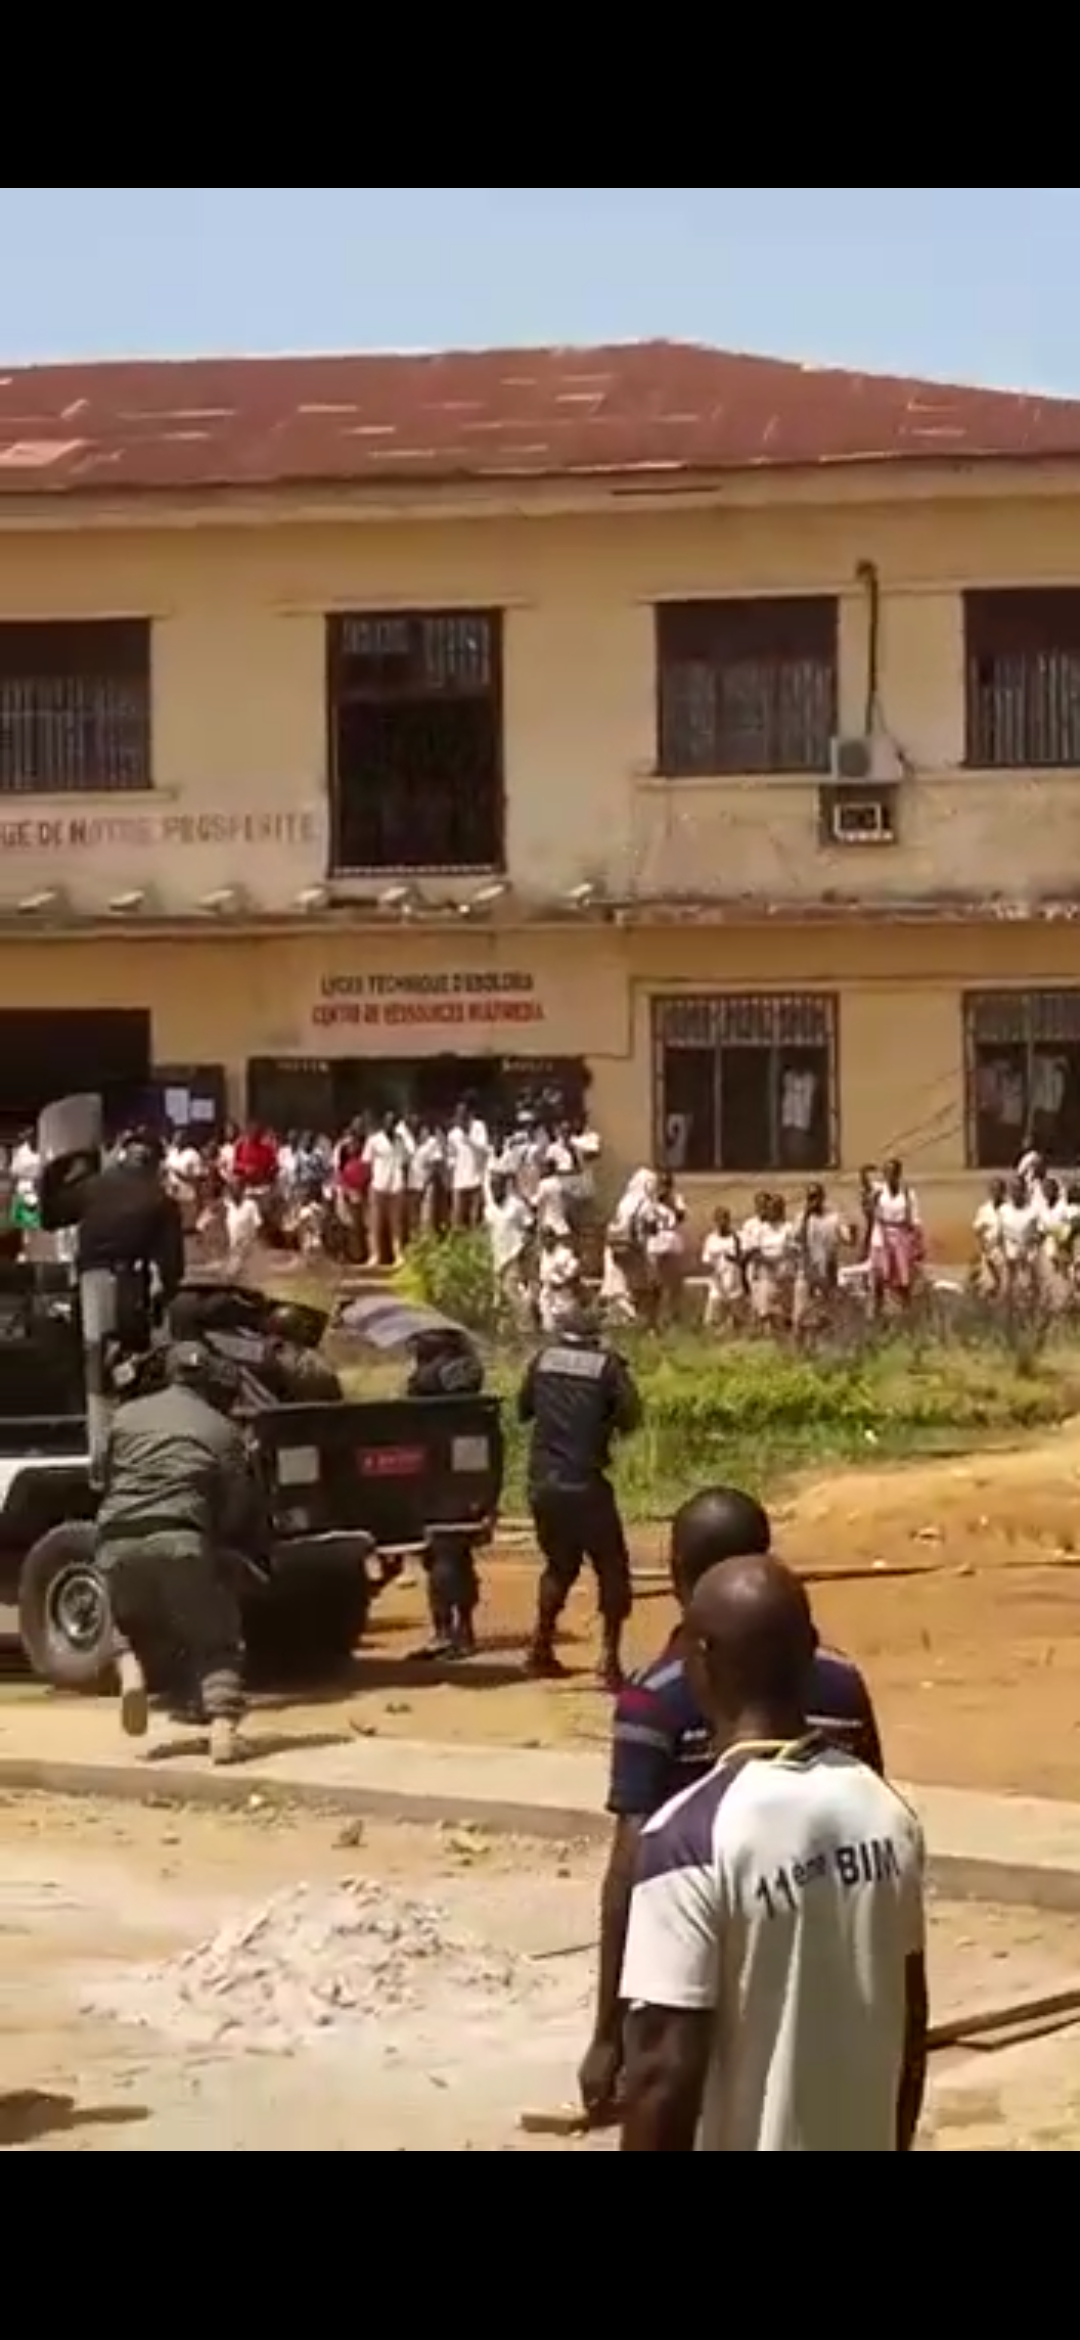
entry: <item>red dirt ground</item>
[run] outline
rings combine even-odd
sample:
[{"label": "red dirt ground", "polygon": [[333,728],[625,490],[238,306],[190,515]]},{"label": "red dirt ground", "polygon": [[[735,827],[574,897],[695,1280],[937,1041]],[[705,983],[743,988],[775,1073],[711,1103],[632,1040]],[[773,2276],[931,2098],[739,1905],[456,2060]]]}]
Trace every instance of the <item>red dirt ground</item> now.
[{"label": "red dirt ground", "polygon": [[[880,1707],[891,1769],[910,1780],[1080,1798],[1080,1429],[1074,1425],[1022,1453],[841,1474],[809,1483],[777,1521],[777,1548],[814,1578],[813,1595],[823,1634],[863,1663]],[[492,1556],[486,1570],[485,1657],[476,1667],[440,1681],[401,1663],[423,1634],[423,1604],[419,1587],[390,1590],[376,1612],[373,1638],[362,1660],[357,1720],[385,1735],[511,1745],[603,1746],[610,1710],[591,1685],[594,1639],[591,1588],[581,1588],[571,1613],[564,1656],[573,1671],[566,1685],[535,1686],[516,1679],[516,1664],[530,1621],[537,1562],[519,1547]],[[662,1592],[649,1591],[633,1620],[631,1650],[639,1660],[663,1643],[672,1614]],[[662,1558],[661,1534],[645,1532],[635,1540],[638,1566],[654,1569]]]}]

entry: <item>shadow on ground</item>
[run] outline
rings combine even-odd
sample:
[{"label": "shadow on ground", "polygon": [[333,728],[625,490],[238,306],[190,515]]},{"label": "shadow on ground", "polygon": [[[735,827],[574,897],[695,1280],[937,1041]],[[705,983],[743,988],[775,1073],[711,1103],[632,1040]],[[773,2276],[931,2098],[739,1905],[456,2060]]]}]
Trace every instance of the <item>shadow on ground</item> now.
[{"label": "shadow on ground", "polygon": [[80,2106],[72,2096],[30,2091],[0,2097],[0,2150],[14,2149],[35,2143],[49,2136],[96,2128],[125,2128],[144,2124],[150,2116],[145,2108],[133,2106]]}]

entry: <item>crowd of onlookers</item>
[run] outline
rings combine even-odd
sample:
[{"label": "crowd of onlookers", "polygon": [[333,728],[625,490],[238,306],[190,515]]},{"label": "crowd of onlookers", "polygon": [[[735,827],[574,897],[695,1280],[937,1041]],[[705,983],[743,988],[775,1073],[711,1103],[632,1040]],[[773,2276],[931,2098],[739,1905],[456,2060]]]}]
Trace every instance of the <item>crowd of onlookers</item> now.
[{"label": "crowd of onlookers", "polygon": [[[567,1114],[552,1096],[499,1124],[467,1100],[445,1118],[392,1113],[357,1118],[339,1135],[230,1126],[219,1136],[174,1129],[164,1145],[164,1176],[181,1209],[192,1258],[243,1282],[269,1249],[350,1269],[395,1268],[418,1237],[468,1233],[487,1240],[494,1311],[510,1325],[553,1331],[587,1294],[613,1325],[672,1323],[692,1310],[716,1333],[749,1327],[797,1332],[829,1318],[841,1304],[875,1314],[909,1309],[930,1278],[918,1196],[897,1159],[862,1169],[854,1207],[840,1209],[820,1182],[810,1183],[798,1205],[764,1188],[745,1218],[721,1203],[702,1242],[672,1172],[639,1167],[611,1208],[600,1137],[583,1114]],[[973,1282],[987,1300],[1029,1299],[1050,1308],[1070,1306],[1080,1292],[1080,1181],[1058,1179],[1030,1149],[1010,1176],[994,1179],[974,1219]],[[36,1227],[40,1165],[35,1134],[29,1130],[11,1147],[0,1146],[0,1247],[17,1252]]]}]

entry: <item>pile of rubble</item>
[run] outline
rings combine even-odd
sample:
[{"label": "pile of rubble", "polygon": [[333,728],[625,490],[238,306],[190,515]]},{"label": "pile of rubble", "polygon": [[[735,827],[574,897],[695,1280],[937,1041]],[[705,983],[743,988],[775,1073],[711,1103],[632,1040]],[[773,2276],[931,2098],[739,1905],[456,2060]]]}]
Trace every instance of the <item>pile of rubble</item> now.
[{"label": "pile of rubble", "polygon": [[543,1988],[543,1977],[530,1962],[455,1931],[437,1905],[407,1898],[379,1882],[355,1880],[325,1892],[304,1886],[281,1893],[250,1915],[225,1926],[207,1943],[153,1967],[138,1969],[98,1984],[83,2007],[197,2047],[288,2055],[362,2028],[370,2040],[374,2028],[390,2051],[396,2035],[412,2038],[425,2017],[470,2026]]}]

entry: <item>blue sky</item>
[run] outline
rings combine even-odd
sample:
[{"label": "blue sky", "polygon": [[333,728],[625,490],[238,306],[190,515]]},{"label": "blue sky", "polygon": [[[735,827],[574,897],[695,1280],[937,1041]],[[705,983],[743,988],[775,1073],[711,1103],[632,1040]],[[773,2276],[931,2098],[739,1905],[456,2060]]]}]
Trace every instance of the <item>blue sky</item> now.
[{"label": "blue sky", "polygon": [[58,357],[575,342],[667,336],[841,364],[1080,394],[1080,190],[1028,188],[358,188],[0,189],[0,361]]}]

